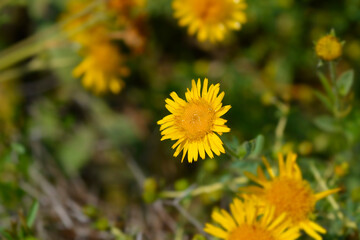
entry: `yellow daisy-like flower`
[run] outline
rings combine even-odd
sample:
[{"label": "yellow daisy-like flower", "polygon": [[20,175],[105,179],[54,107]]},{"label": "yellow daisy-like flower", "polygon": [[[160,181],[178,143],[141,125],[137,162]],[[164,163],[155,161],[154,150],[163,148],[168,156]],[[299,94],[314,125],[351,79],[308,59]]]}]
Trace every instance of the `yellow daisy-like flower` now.
[{"label": "yellow daisy-like flower", "polygon": [[315,49],[317,56],[324,60],[329,61],[330,61],[334,60],[338,58],[342,55],[342,45],[336,37],[330,34],[319,39],[316,44]]},{"label": "yellow daisy-like flower", "polygon": [[295,240],[300,236],[297,228],[291,226],[290,223],[286,218],[286,213],[276,217],[274,207],[266,206],[259,212],[259,207],[254,201],[246,200],[234,199],[232,204],[230,206],[231,214],[222,209],[220,212],[215,211],[212,215],[213,220],[222,226],[220,227],[210,224],[206,224],[204,231],[218,238],[229,240]]},{"label": "yellow daisy-like flower", "polygon": [[179,19],[179,26],[188,26],[188,31],[191,36],[197,33],[197,37],[200,42],[210,40],[211,42],[222,41],[228,30],[239,30],[247,20],[244,10],[248,7],[244,0],[174,0],[173,2],[174,16]]},{"label": "yellow daisy-like flower", "polygon": [[73,73],[74,77],[79,77],[83,76],[82,81],[84,87],[92,90],[97,94],[105,93],[106,91],[110,91],[115,94],[120,92],[124,85],[123,80],[119,77],[123,76],[127,76],[129,73],[129,69],[126,67],[121,65],[123,61],[123,58],[118,49],[113,45],[109,42],[102,42],[90,46],[88,51],[83,61],[74,69]]},{"label": "yellow daisy-like flower", "polygon": [[208,79],[205,78],[202,89],[200,80],[199,78],[197,84],[192,79],[192,89],[185,92],[186,101],[182,99],[173,91],[170,95],[173,99],[166,99],[166,108],[172,113],[157,122],[161,125],[160,130],[163,136],[161,140],[169,139],[178,141],[171,148],[177,148],[173,156],[177,157],[181,151],[183,151],[182,162],[187,152],[188,156],[188,162],[197,161],[199,154],[202,159],[205,159],[205,151],[210,158],[214,158],[213,151],[217,156],[225,152],[222,141],[218,136],[225,132],[231,131],[225,124],[227,120],[221,118],[231,107],[230,105],[222,106],[222,100],[225,94],[224,91],[218,95],[220,88],[220,84],[215,85],[211,84],[208,90]]},{"label": "yellow daisy-like flower", "polygon": [[279,170],[278,176],[275,175],[268,162],[264,157],[263,160],[269,174],[270,180],[266,178],[263,170],[259,167],[257,171],[258,176],[253,175],[252,173],[246,172],[246,176],[261,186],[262,187],[254,186],[247,187],[240,189],[251,194],[260,202],[260,205],[269,205],[275,207],[275,216],[279,216],[284,213],[285,213],[294,226],[304,230],[308,235],[317,240],[321,240],[323,238],[318,233],[326,233],[325,229],[309,219],[314,211],[316,202],[325,197],[340,190],[338,189],[334,189],[325,191],[318,193],[314,193],[308,182],[303,179],[301,171],[296,162],[297,154],[289,153],[285,162],[282,154],[279,154],[278,160]]}]

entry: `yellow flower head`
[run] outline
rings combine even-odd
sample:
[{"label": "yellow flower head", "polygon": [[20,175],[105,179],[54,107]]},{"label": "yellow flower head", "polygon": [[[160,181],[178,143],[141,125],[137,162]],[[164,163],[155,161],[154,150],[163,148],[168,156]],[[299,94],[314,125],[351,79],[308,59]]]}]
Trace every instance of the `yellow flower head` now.
[{"label": "yellow flower head", "polygon": [[198,40],[202,42],[208,40],[212,42],[221,41],[223,40],[226,33],[230,30],[239,30],[246,21],[247,20],[244,11],[247,7],[246,3],[242,0],[173,0],[174,16],[179,19],[179,26],[188,26],[188,31],[191,36],[197,33]]},{"label": "yellow flower head", "polygon": [[335,60],[335,59],[339,58],[342,54],[342,45],[336,37],[330,34],[319,39],[316,44],[315,48],[317,56],[324,60],[329,61]]},{"label": "yellow flower head", "polygon": [[243,188],[241,189],[251,194],[263,205],[275,206],[275,216],[279,216],[284,213],[285,213],[293,225],[303,230],[312,237],[317,240],[321,240],[323,238],[317,233],[325,233],[326,230],[314,222],[309,219],[314,211],[315,205],[317,201],[335,192],[339,191],[339,189],[328,190],[320,193],[314,193],[307,181],[303,180],[301,171],[296,162],[297,155],[289,153],[285,162],[282,155],[280,154],[278,159],[279,169],[279,173],[277,177],[272,170],[267,160],[263,158],[264,163],[270,176],[270,181],[266,178],[264,173],[260,167],[257,169],[258,177],[248,172],[244,174],[249,178],[261,186],[252,186]]},{"label": "yellow flower head", "polygon": [[96,94],[100,94],[109,91],[116,94],[120,92],[124,85],[123,80],[118,76],[127,76],[129,73],[129,69],[121,65],[123,61],[123,57],[120,54],[118,49],[113,45],[109,42],[101,42],[89,47],[89,51],[87,51],[84,60],[74,69],[73,73],[74,77],[79,77],[83,76],[82,81],[84,87],[87,88],[92,89]]},{"label": "yellow flower head", "polygon": [[297,228],[291,226],[285,214],[276,217],[274,207],[266,206],[259,212],[259,207],[254,201],[246,200],[234,199],[232,204],[230,206],[231,214],[224,210],[213,212],[212,217],[221,227],[215,226],[211,224],[206,224],[204,231],[218,238],[229,240],[295,240],[300,236]]},{"label": "yellow flower head", "polygon": [[185,92],[186,101],[182,99],[173,91],[170,95],[173,99],[166,99],[166,108],[172,113],[157,122],[161,125],[160,130],[163,136],[161,140],[169,139],[178,141],[171,148],[177,148],[174,154],[175,158],[183,150],[182,162],[187,152],[188,156],[188,162],[197,161],[199,154],[202,159],[205,159],[205,152],[213,159],[213,151],[217,156],[221,153],[225,153],[222,142],[216,133],[220,135],[225,132],[229,132],[231,130],[224,124],[228,121],[221,118],[232,106],[222,106],[222,100],[224,96],[224,92],[218,95],[220,88],[220,84],[215,85],[211,84],[208,90],[208,79],[205,78],[202,89],[200,80],[199,78],[197,84],[192,79],[192,89]]}]

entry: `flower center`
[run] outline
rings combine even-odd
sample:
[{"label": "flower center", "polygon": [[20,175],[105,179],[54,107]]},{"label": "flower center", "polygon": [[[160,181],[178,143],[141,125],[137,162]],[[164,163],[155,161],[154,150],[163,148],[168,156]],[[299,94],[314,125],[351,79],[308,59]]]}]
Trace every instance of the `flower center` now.
[{"label": "flower center", "polygon": [[229,11],[231,7],[227,0],[195,0],[197,1],[192,1],[192,8],[196,16],[197,17],[203,20],[204,23],[214,24],[215,23],[223,22],[226,18]]},{"label": "flower center", "polygon": [[120,63],[120,58],[117,49],[109,44],[101,44],[101,43],[91,48],[91,52],[93,57],[94,67],[100,68],[103,72],[109,73],[113,73],[116,72],[119,67]]},{"label": "flower center", "polygon": [[190,102],[185,106],[182,114],[177,117],[177,121],[178,125],[185,133],[187,138],[192,141],[204,138],[212,129],[213,123],[215,116],[215,112],[211,106],[204,100],[198,100],[196,101]]},{"label": "flower center", "polygon": [[259,226],[253,225],[241,225],[231,232],[228,237],[228,240],[274,240],[274,238],[270,232],[264,229]]},{"label": "flower center", "polygon": [[316,200],[314,195],[310,188],[306,182],[284,177],[280,178],[274,179],[270,186],[265,193],[265,199],[272,205],[277,209],[275,213],[277,216],[284,212],[286,212],[294,224],[298,223],[308,218],[314,209],[315,204]]}]

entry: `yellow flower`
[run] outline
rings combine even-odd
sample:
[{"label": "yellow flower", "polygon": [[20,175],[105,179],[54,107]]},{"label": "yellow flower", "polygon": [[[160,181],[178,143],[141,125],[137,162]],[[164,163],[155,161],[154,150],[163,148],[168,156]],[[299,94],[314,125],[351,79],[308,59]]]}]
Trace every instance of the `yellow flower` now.
[{"label": "yellow flower", "polygon": [[315,48],[317,56],[324,60],[329,61],[335,60],[336,59],[342,55],[342,45],[336,37],[330,34],[319,39],[316,44]]},{"label": "yellow flower", "polygon": [[304,230],[310,236],[317,240],[321,240],[323,238],[317,233],[326,233],[326,230],[314,222],[309,219],[314,211],[315,205],[317,201],[329,195],[339,191],[339,189],[334,189],[325,191],[318,193],[314,193],[307,181],[303,180],[301,171],[296,162],[297,155],[289,153],[285,162],[282,154],[279,154],[278,162],[279,166],[279,172],[278,176],[275,175],[268,162],[264,157],[263,160],[271,179],[269,181],[260,167],[257,169],[258,177],[248,172],[244,174],[249,178],[261,186],[253,186],[242,188],[242,190],[252,194],[259,201],[261,205],[269,205],[275,207],[275,215],[278,216],[285,213],[294,226]]},{"label": "yellow flower", "polygon": [[190,35],[194,35],[197,31],[197,39],[202,42],[208,40],[212,42],[221,41],[223,40],[226,33],[231,29],[238,30],[241,28],[242,24],[247,21],[244,11],[247,7],[246,3],[242,0],[189,0],[174,0],[173,2],[174,16],[179,19],[179,26],[188,26],[188,31]]},{"label": "yellow flower", "polygon": [[205,152],[213,159],[213,153],[219,156],[221,153],[225,153],[222,142],[216,133],[220,135],[231,130],[224,124],[228,121],[221,118],[232,106],[222,106],[222,100],[225,94],[223,91],[219,96],[220,84],[215,85],[211,84],[208,90],[208,79],[205,78],[202,90],[199,78],[197,84],[192,79],[192,89],[185,92],[186,101],[182,99],[173,91],[170,95],[173,99],[166,99],[166,108],[172,113],[157,122],[161,125],[160,130],[163,136],[161,140],[169,139],[178,141],[171,148],[177,148],[173,156],[177,157],[181,151],[183,151],[182,162],[187,152],[188,156],[188,162],[197,161],[199,154],[202,159],[205,159]]},{"label": "yellow flower", "polygon": [[275,210],[274,207],[266,206],[259,212],[259,206],[254,202],[247,199],[247,200],[234,199],[232,204],[230,206],[231,214],[222,209],[220,212],[215,211],[212,215],[213,220],[223,227],[222,228],[211,224],[206,224],[204,230],[206,232],[218,238],[229,240],[296,240],[299,236],[298,228],[291,227],[289,222],[286,218],[286,213],[279,216],[274,215]]},{"label": "yellow flower", "polygon": [[[92,43],[101,41],[107,38],[108,30],[104,23],[100,21],[95,21],[95,17],[98,12],[99,7],[92,9],[92,11],[85,14],[81,14],[80,13],[92,5],[92,1],[82,0],[73,0],[67,2],[65,13],[61,18],[66,22],[62,29],[66,33],[68,38],[72,41],[76,42],[84,46],[91,45]],[[82,16],[77,17],[78,14]]]},{"label": "yellow flower", "polygon": [[120,92],[124,85],[123,80],[118,76],[126,76],[129,74],[129,70],[127,67],[121,66],[123,59],[122,55],[120,55],[119,50],[113,45],[109,42],[101,42],[89,47],[89,51],[85,52],[87,53],[83,61],[74,69],[73,73],[74,77],[81,77],[83,74],[82,82],[84,87],[89,89],[93,89],[96,94],[100,94],[105,92],[109,90],[111,92],[116,94]]}]

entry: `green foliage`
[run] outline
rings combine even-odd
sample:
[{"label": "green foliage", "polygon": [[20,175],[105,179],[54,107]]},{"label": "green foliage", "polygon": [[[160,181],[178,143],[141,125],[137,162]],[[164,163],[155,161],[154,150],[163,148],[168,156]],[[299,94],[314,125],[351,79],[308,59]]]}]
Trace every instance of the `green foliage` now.
[{"label": "green foliage", "polygon": [[33,226],[36,216],[38,212],[39,204],[36,200],[32,205],[29,212],[27,216],[24,216],[22,212],[20,211],[18,215],[18,220],[14,222],[12,222],[11,226],[7,229],[3,227],[0,228],[0,236],[7,240],[35,240],[39,239],[34,236],[34,231]]},{"label": "green foliage", "polygon": [[29,228],[33,227],[34,222],[38,211],[39,209],[39,202],[37,201],[35,201],[32,205],[30,209],[29,213],[26,219],[26,224]]},{"label": "green foliage", "polygon": [[80,170],[87,162],[91,157],[93,152],[92,151],[94,147],[96,135],[90,128],[86,127],[81,127],[76,130],[76,132],[71,135],[71,139],[60,144],[57,149],[58,153],[59,159],[66,172],[72,175]]},{"label": "green foliage", "polygon": [[354,72],[353,70],[349,70],[347,71],[342,73],[339,77],[337,81],[336,86],[338,89],[340,95],[344,97],[349,93],[353,84],[354,78]]}]

